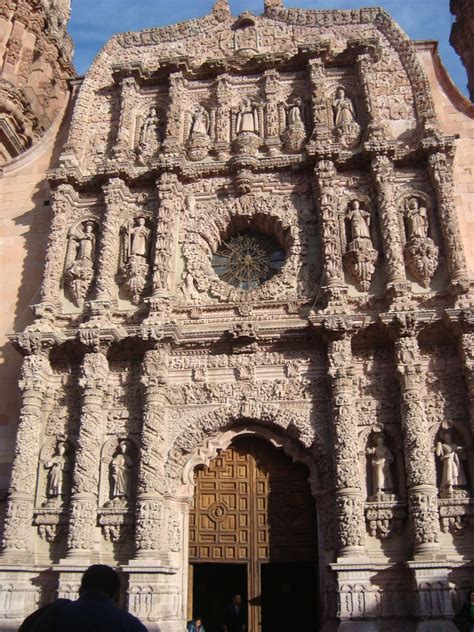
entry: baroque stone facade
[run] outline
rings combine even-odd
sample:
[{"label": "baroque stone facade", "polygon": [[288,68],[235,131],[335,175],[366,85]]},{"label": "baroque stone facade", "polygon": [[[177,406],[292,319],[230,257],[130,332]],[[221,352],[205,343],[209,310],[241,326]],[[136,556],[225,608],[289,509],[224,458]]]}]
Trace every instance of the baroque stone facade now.
[{"label": "baroque stone facade", "polygon": [[193,500],[195,467],[207,464],[238,437],[251,435],[264,438],[307,467],[319,527],[320,630],[454,630],[452,619],[473,583],[474,523],[474,339],[473,252],[466,249],[466,199],[459,199],[472,137],[474,110],[459,115],[460,141],[447,127],[438,103],[442,89],[433,78],[433,65],[381,8],[340,11],[285,9],[279,0],[266,0],[264,15],[231,16],[226,0],[218,0],[209,16],[168,27],[112,37],[75,93],[72,116],[58,133],[60,156],[51,158],[47,175],[52,210],[42,286],[31,305],[34,318],[10,337],[23,359],[19,377],[18,427],[5,516],[0,563],[1,630],[14,630],[28,611],[56,596],[76,596],[83,568],[97,559],[120,567],[126,586],[125,605],[153,630],[180,632],[186,623],[189,512]]}]

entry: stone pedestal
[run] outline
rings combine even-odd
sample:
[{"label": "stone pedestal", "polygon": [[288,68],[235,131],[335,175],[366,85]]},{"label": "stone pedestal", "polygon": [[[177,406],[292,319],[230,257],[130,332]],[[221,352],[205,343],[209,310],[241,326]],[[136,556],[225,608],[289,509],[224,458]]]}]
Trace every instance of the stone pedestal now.
[{"label": "stone pedestal", "polygon": [[421,619],[416,628],[417,632],[455,632],[459,629],[452,621],[454,614],[452,605],[448,575],[450,568],[446,561],[423,562],[413,561],[407,563],[408,568],[412,571],[415,585],[415,611],[418,619]]}]

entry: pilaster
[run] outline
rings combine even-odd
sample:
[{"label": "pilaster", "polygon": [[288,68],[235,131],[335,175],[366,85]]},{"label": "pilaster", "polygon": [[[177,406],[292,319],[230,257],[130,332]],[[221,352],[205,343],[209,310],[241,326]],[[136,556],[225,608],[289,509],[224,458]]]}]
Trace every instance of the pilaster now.
[{"label": "pilaster", "polygon": [[36,485],[37,467],[40,449],[40,441],[42,425],[42,410],[49,383],[51,369],[48,357],[44,354],[34,354],[24,358],[19,385],[22,396],[22,402],[16,444],[2,544],[3,552],[2,557],[7,560],[30,561],[34,553],[33,530],[33,513]]},{"label": "pilaster", "polygon": [[180,148],[181,118],[181,113],[184,96],[184,90],[185,80],[182,72],[171,73],[169,80],[169,102],[167,114],[166,128],[163,146],[164,152],[169,154],[178,153]]},{"label": "pilaster", "polygon": [[60,284],[64,266],[65,252],[67,241],[68,230],[71,222],[74,208],[78,201],[79,195],[70,184],[61,184],[51,192],[52,211],[53,215],[48,242],[44,275],[41,290],[41,302],[55,305],[59,302],[60,290]]},{"label": "pilaster", "polygon": [[117,133],[116,142],[113,149],[113,157],[120,162],[131,160],[133,156],[133,151],[131,135],[132,129],[132,116],[137,97],[138,87],[134,77],[125,77],[121,79],[120,90],[120,115]]},{"label": "pilaster", "polygon": [[216,94],[217,104],[216,119],[217,123],[216,128],[216,141],[215,145],[220,160],[227,160],[230,149],[230,124],[231,94],[230,80],[229,75],[224,74],[219,76],[216,87]]},{"label": "pilaster", "polygon": [[121,204],[129,191],[123,180],[119,178],[111,178],[108,183],[104,185],[103,190],[106,207],[102,226],[100,248],[98,253],[98,257],[96,281],[96,299],[100,301],[109,301],[115,297],[117,291],[115,277],[117,267],[120,235],[119,231],[120,225]]},{"label": "pilaster", "polygon": [[393,298],[397,297],[402,298],[408,291],[399,219],[394,200],[394,169],[392,160],[386,155],[381,154],[373,156],[371,168],[380,219],[384,258],[385,278],[387,291]]},{"label": "pilaster", "polygon": [[68,537],[68,548],[67,559],[76,558],[83,561],[90,559],[94,554],[97,525],[97,514],[100,454],[104,418],[103,411],[103,400],[107,387],[109,368],[107,359],[103,351],[92,351],[85,354],[82,363],[79,383],[82,390],[81,415],[77,449],[74,463],[70,519]]},{"label": "pilaster", "polygon": [[469,289],[469,280],[463,243],[459,227],[454,201],[454,187],[453,172],[454,146],[449,145],[441,148],[430,155],[428,160],[429,172],[437,200],[439,217],[444,241],[446,261],[449,273],[452,291],[456,294],[466,293]]},{"label": "pilaster", "polygon": [[322,284],[326,289],[330,303],[344,303],[344,296],[346,292],[342,262],[341,238],[339,220],[337,212],[337,202],[334,184],[336,173],[334,162],[330,160],[320,160],[317,164],[315,170],[315,182],[321,234],[321,241],[324,270]]}]

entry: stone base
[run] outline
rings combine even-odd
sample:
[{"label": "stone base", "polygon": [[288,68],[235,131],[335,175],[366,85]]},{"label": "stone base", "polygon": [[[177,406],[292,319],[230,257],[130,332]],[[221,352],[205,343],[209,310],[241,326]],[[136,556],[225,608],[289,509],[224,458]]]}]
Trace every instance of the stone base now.
[{"label": "stone base", "polygon": [[429,620],[418,623],[416,628],[416,632],[459,632],[458,628],[452,621],[442,620]]}]

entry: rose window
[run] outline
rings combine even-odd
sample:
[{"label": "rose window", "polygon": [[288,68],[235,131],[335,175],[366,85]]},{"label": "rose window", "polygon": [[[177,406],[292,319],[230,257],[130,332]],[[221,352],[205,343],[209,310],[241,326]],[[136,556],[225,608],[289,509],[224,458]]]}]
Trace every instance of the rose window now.
[{"label": "rose window", "polygon": [[212,258],[212,267],[221,280],[237,288],[245,290],[251,290],[257,288],[270,279],[281,270],[285,260],[285,253],[277,242],[266,236],[249,231],[232,236],[221,244]]}]

